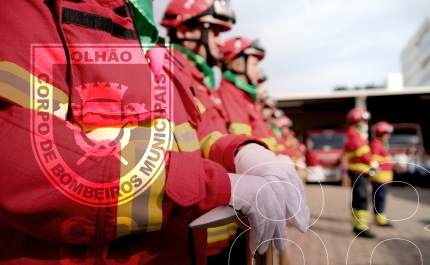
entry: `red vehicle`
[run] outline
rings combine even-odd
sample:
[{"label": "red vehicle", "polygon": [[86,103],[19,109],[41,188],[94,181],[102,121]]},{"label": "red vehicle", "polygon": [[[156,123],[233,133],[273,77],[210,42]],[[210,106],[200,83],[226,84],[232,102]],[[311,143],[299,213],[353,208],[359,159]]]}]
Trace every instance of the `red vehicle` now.
[{"label": "red vehicle", "polygon": [[342,160],[344,152],[344,145],[346,133],[346,129],[335,129],[331,130],[308,130],[305,137],[306,149],[306,156],[308,172],[307,171],[306,182],[340,182],[342,178]]}]

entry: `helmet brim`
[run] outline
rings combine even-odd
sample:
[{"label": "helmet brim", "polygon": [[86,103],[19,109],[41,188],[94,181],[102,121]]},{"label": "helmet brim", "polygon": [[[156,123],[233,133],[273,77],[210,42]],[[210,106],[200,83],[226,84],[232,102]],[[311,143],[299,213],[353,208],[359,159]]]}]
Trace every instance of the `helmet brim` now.
[{"label": "helmet brim", "polygon": [[226,21],[219,19],[216,18],[211,15],[207,15],[200,17],[196,20],[202,23],[208,23],[212,25],[215,25],[220,26],[221,30],[221,32],[223,32],[231,30],[232,26],[232,24]]}]

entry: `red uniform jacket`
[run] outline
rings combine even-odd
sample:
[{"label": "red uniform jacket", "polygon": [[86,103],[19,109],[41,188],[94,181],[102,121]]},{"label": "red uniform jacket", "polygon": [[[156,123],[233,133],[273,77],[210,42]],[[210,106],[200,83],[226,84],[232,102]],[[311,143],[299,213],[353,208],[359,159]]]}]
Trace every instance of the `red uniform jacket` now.
[{"label": "red uniform jacket", "polygon": [[252,136],[258,138],[267,144],[271,150],[277,153],[288,155],[282,140],[277,138],[264,120],[261,113],[257,108],[251,97],[244,91],[236,87],[232,82],[222,79],[219,89],[216,91],[221,99],[227,116],[228,124],[228,129],[231,134]]},{"label": "red uniform jacket", "polygon": [[[206,133],[191,95],[184,93],[188,84],[178,71],[174,79],[173,105],[165,103],[173,109],[174,116],[168,116],[162,106],[163,94],[154,94],[154,90],[162,90],[164,69],[157,78],[157,86],[151,91],[150,70],[142,53],[127,53],[130,45],[140,45],[131,18],[124,12],[123,1],[107,2],[103,7],[96,1],[40,1],[30,2],[13,1],[4,5],[0,11],[4,38],[0,45],[0,137],[4,138],[0,160],[0,185],[4,188],[0,194],[0,264],[74,264],[77,260],[83,264],[180,264],[205,264],[206,230],[188,230],[188,222],[216,206],[228,204],[230,197],[230,184],[225,167],[234,172],[234,154],[238,146],[250,140],[225,136],[207,137],[207,157],[214,156],[219,164],[203,159],[197,137]],[[121,142],[103,140],[95,142],[88,138],[79,127],[87,131],[117,127]],[[156,162],[161,165],[148,188],[141,192],[141,179],[135,177],[144,173],[153,176]],[[90,45],[107,45],[106,51],[102,46],[97,54],[84,53],[76,44]],[[172,138],[166,138],[161,132],[169,122],[174,132]],[[173,151],[163,152],[163,146],[171,142]],[[104,63],[108,60],[117,61],[118,65]],[[139,159],[148,154],[144,164]],[[101,100],[94,97],[101,94],[105,97]],[[41,46],[52,43],[49,49]],[[101,64],[93,64],[97,57]],[[133,58],[132,64],[124,64]],[[78,128],[71,121],[77,122]]]},{"label": "red uniform jacket", "polygon": [[372,153],[372,160],[379,162],[379,170],[375,176],[372,176],[371,181],[379,183],[387,183],[393,181],[393,166],[392,162],[391,155],[385,146],[382,140],[377,138],[378,139],[374,139],[370,142],[370,146]]},{"label": "red uniform jacket", "polygon": [[[173,61],[179,65],[183,71],[189,74],[190,78],[190,87],[193,88],[186,92],[190,95],[193,91],[201,116],[203,125],[201,127],[203,131],[199,132],[199,138],[204,157],[216,161],[221,162],[222,154],[218,148],[206,146],[212,142],[208,137],[216,139],[224,134],[223,138],[243,142],[244,138],[250,141],[258,142],[264,146],[263,142],[256,140],[259,137],[250,138],[251,135],[242,136],[236,135],[228,135],[226,115],[221,100],[216,93],[206,86],[203,81],[204,76],[197,67],[192,64],[180,51],[172,48],[172,53]],[[211,256],[219,254],[224,248],[228,247],[230,239],[234,238],[236,231],[236,226],[233,224],[229,225],[208,229],[208,240],[207,255]],[[225,168],[234,173],[234,165]],[[215,151],[208,152],[209,148]]]},{"label": "red uniform jacket", "polygon": [[357,173],[362,173],[369,169],[371,160],[371,151],[369,146],[368,141],[362,138],[359,131],[353,127],[349,127],[347,131],[345,146],[345,153],[348,159],[348,169]]},{"label": "red uniform jacket", "polygon": [[188,72],[192,78],[192,85],[193,91],[196,97],[197,103],[203,120],[211,121],[214,125],[213,128],[215,128],[220,132],[224,134],[228,134],[227,127],[227,117],[221,100],[217,94],[212,90],[205,85],[203,81],[204,76],[199,69],[195,66],[179,51],[175,49],[172,49],[172,54],[175,58]]},{"label": "red uniform jacket", "polygon": [[[200,114],[202,119],[202,123],[206,125],[200,127],[205,131],[199,133],[199,138],[204,156],[208,158],[210,154],[207,150],[211,149],[210,145],[212,141],[210,138],[216,139],[221,136],[228,134],[227,128],[227,124],[224,111],[222,107],[221,101],[214,91],[208,88],[203,82],[204,76],[197,67],[192,64],[181,52],[175,49],[171,49],[171,54],[174,59],[175,64],[180,65],[182,70],[189,76],[189,87],[186,88],[185,94],[192,96],[187,98],[194,97],[195,104],[191,102],[185,106],[191,105],[192,106],[197,104],[197,110]],[[236,233],[236,226],[233,224],[223,226],[214,228],[209,228],[207,231],[207,243],[205,252],[207,256],[213,256],[219,254],[224,248],[228,247],[230,239],[233,239]],[[219,152],[211,152],[212,156],[211,159],[219,159]]]}]

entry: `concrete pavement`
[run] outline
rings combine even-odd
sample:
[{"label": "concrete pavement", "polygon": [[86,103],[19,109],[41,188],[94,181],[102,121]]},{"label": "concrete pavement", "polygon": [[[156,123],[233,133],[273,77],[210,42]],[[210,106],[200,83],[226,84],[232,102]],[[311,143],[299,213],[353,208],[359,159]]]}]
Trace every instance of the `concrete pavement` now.
[{"label": "concrete pavement", "polygon": [[[311,224],[310,231],[306,234],[302,234],[293,227],[289,227],[289,234],[291,259],[291,265],[309,264],[356,265],[418,265],[423,264],[430,265],[430,228],[424,229],[430,222],[430,189],[414,188],[410,186],[400,187],[390,187],[387,199],[386,211],[388,218],[400,221],[392,221],[394,228],[377,227],[374,223],[372,213],[370,223],[370,229],[377,237],[373,239],[356,238],[352,231],[350,202],[351,198],[351,189],[347,187],[325,185],[321,186],[312,184],[306,186],[307,198],[311,213]],[[369,209],[373,210],[373,203],[370,199]]]}]

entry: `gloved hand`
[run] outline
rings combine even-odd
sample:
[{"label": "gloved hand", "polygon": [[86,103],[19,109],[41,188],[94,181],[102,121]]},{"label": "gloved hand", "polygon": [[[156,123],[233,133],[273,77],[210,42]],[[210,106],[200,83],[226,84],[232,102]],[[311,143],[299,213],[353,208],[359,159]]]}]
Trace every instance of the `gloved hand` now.
[{"label": "gloved hand", "polygon": [[371,176],[375,176],[378,172],[380,170],[379,165],[380,164],[376,161],[371,161],[370,165],[371,167],[371,169],[369,171],[369,175]]},{"label": "gloved hand", "polygon": [[293,165],[294,163],[290,157],[286,155],[280,154],[277,156],[281,161],[291,163]]},{"label": "gloved hand", "polygon": [[286,221],[271,221],[273,220],[282,219],[286,214],[285,209],[282,209],[275,194],[266,180],[260,177],[247,175],[229,174],[232,190],[232,195],[229,203],[234,209],[239,210],[244,214],[248,216],[249,222],[251,227],[250,234],[249,248],[254,251],[258,248],[259,254],[264,254],[267,250],[271,239],[279,239],[274,241],[275,246],[282,254],[286,254],[286,240],[287,236],[286,231]]},{"label": "gloved hand", "polygon": [[[301,180],[296,171],[293,164],[284,158],[279,158],[272,152],[257,144],[248,144],[240,149],[235,158],[236,173],[263,177],[271,186],[278,199],[280,204],[283,209],[287,209],[296,228],[304,234],[309,226],[310,214],[306,201],[304,189]],[[284,220],[287,216],[283,216],[280,220]]]}]

